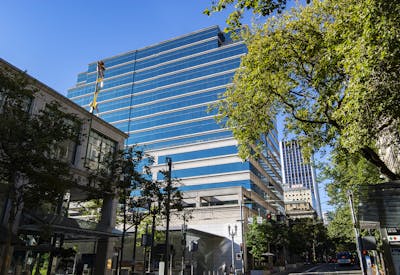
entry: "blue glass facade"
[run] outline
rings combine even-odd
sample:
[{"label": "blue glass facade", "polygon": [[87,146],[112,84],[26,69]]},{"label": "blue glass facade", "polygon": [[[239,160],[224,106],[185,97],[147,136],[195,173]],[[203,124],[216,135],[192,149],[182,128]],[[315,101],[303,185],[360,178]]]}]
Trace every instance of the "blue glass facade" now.
[{"label": "blue glass facade", "polygon": [[[214,26],[154,45],[109,58],[103,59],[106,69],[103,87],[98,96],[98,116],[130,135],[126,145],[138,144],[155,157],[157,166],[165,168],[165,157],[171,157],[174,164],[173,175],[183,181],[182,191],[190,191],[239,186],[256,193],[262,198],[279,196],[280,188],[280,174],[279,153],[276,130],[271,132],[268,139],[268,146],[263,161],[255,163],[241,161],[237,156],[237,144],[230,131],[221,128],[214,120],[215,111],[209,111],[209,106],[219,98],[231,83],[235,71],[240,65],[240,59],[246,52],[245,44],[241,41],[233,41],[216,26]],[[96,61],[88,65],[87,71],[78,74],[77,85],[68,91],[68,97],[78,104],[88,109],[93,96],[96,78]],[[257,177],[257,182],[251,179],[250,173]],[[238,175],[237,179],[232,179],[232,175]]]}]

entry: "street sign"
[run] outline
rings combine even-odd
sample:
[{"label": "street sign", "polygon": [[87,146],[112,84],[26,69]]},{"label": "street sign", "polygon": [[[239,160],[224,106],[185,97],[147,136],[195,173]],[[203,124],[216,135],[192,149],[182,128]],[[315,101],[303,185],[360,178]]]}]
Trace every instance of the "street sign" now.
[{"label": "street sign", "polygon": [[257,218],[257,222],[258,224],[262,224],[263,220],[261,216],[258,216]]},{"label": "street sign", "polygon": [[391,242],[400,242],[400,235],[389,235],[388,237],[388,241]]},{"label": "street sign", "polygon": [[400,228],[394,227],[388,227],[390,228],[386,228],[387,234],[390,235],[400,235]]}]

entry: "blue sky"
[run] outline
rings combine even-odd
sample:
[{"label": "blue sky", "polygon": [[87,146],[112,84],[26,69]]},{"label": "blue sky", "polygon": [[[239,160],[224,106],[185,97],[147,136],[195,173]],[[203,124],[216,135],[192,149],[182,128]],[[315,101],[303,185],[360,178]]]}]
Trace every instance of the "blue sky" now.
[{"label": "blue sky", "polygon": [[[149,0],[145,1],[133,0],[98,1],[88,0],[2,0],[0,8],[0,57],[21,69],[26,70],[31,75],[60,93],[66,95],[67,89],[74,86],[78,73],[87,70],[87,64],[104,58],[153,44],[213,25],[218,25],[222,28],[226,27],[225,20],[228,13],[223,12],[209,16],[203,15],[202,11],[211,4],[211,0]],[[323,186],[320,186],[321,198],[325,210],[327,198],[324,193]]]},{"label": "blue sky", "polygon": [[75,84],[77,74],[85,70],[88,63],[107,57],[146,46],[210,26],[215,25],[225,26],[225,17],[227,13],[216,14],[209,17],[201,13],[212,2],[207,0],[149,0],[145,1],[131,0],[101,1],[86,0],[82,1],[74,0],[3,0],[0,9],[0,56],[17,67],[26,70],[33,76],[63,94]]}]

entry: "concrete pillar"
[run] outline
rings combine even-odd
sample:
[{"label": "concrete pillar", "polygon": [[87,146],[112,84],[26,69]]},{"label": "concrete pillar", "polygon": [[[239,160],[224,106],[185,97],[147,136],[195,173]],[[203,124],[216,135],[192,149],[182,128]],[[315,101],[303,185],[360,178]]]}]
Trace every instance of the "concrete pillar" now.
[{"label": "concrete pillar", "polygon": [[197,194],[196,197],[196,208],[202,207],[201,206],[201,198],[199,194]]},{"label": "concrete pillar", "polygon": [[[107,237],[103,237],[97,240],[96,256],[94,268],[95,268],[94,274],[99,275],[112,275],[112,270],[107,268],[107,261],[113,258],[113,253],[114,249],[112,239]],[[101,231],[111,233],[115,225],[116,220],[116,216],[117,198],[111,195],[109,195],[103,198],[103,203],[101,211],[101,218],[99,223],[97,229]]]}]

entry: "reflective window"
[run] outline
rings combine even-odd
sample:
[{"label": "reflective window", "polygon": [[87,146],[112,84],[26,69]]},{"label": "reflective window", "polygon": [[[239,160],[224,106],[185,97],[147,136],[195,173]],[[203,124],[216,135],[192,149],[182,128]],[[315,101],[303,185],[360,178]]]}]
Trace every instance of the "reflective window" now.
[{"label": "reflective window", "polygon": [[[226,138],[232,138],[232,132],[225,130],[214,132],[200,132],[193,136],[177,136],[170,140],[164,141],[155,141],[157,142],[149,141],[145,141],[141,143],[145,148],[150,149],[158,149],[167,147],[171,146],[175,146],[194,143],[210,141],[214,140],[218,140]],[[128,144],[131,145],[136,144],[137,142],[136,138],[128,137]]]},{"label": "reflective window", "polygon": [[135,139],[137,143],[147,142],[153,140],[168,138],[177,136],[181,135],[194,134],[198,132],[201,132],[213,130],[220,129],[220,126],[216,124],[214,119],[209,119],[204,121],[181,124],[169,127],[136,133],[131,133],[130,136]]},{"label": "reflective window", "polygon": [[90,169],[93,170],[104,168],[104,163],[105,157],[112,153],[116,152],[116,147],[117,143],[113,140],[103,135],[91,130],[89,136],[87,152],[85,162],[85,166]]},{"label": "reflective window", "polygon": [[[215,61],[231,56],[239,55],[244,53],[243,45],[237,45],[239,46],[229,48],[223,51],[213,51],[213,52],[190,58],[177,62],[171,63],[161,66],[156,67],[142,72],[137,72],[135,77],[135,81],[139,81],[148,78],[183,69]],[[168,54],[171,60],[177,58]],[[161,62],[156,62],[155,65],[160,63]],[[178,52],[181,53],[181,51]]]},{"label": "reflective window", "polygon": [[135,84],[137,85],[134,88],[135,92],[147,90],[156,88],[162,86],[171,84],[196,78],[204,76],[210,75],[229,70],[237,69],[240,64],[240,58],[234,58],[236,59],[229,60],[215,64],[210,65],[190,70],[172,75],[161,77],[144,82]]},{"label": "reflective window", "polygon": [[237,154],[238,150],[236,146],[225,146],[227,147],[222,147],[203,150],[196,151],[192,151],[178,154],[174,154],[166,156],[159,156],[158,159],[158,164],[161,164],[166,163],[166,157],[169,157],[175,162],[205,158],[234,154]]},{"label": "reflective window", "polygon": [[[226,173],[231,172],[244,171],[249,170],[249,163],[247,162],[240,162],[238,163],[233,163],[217,165],[201,167],[192,168],[179,170],[172,170],[172,177],[175,178],[180,178],[182,179],[187,177],[208,175]],[[159,178],[157,179],[162,179],[165,177],[159,173],[157,177]]]},{"label": "reflective window", "polygon": [[79,86],[69,89],[67,94],[69,98],[71,98],[92,93],[95,91],[95,85],[93,84],[89,84],[91,85]]},{"label": "reflective window", "polygon": [[82,82],[86,82],[87,78],[87,73],[86,72],[78,74],[77,81],[78,83]]},{"label": "reflective window", "polygon": [[207,106],[204,106],[200,108],[190,109],[184,110],[153,117],[135,121],[131,121],[131,130],[140,130],[157,126],[162,126],[168,124],[187,121],[187,120],[196,119],[216,114],[216,110],[208,114],[206,112]]},{"label": "reflective window", "polygon": [[[123,110],[106,114],[100,114],[99,116],[104,120],[108,122],[111,122],[119,120],[127,119],[130,117],[129,114],[130,110],[128,109],[124,109],[126,110]],[[101,106],[98,107],[101,108]]]},{"label": "reflective window", "polygon": [[184,191],[182,192],[189,191],[201,190],[217,188],[234,187],[241,186],[247,189],[250,189],[250,181],[248,180],[244,180],[242,181],[220,182],[216,183],[206,184],[193,185],[187,186],[183,186],[179,187],[179,190]]},{"label": "reflective window", "polygon": [[152,47],[149,47],[138,51],[137,56],[138,59],[141,58],[164,51],[192,43],[216,36],[218,34],[219,30],[218,28],[215,28],[207,30],[198,33],[197,34],[193,34],[180,38],[165,42]]},{"label": "reflective window", "polygon": [[[175,39],[161,43],[141,49],[123,54],[121,55],[103,60],[105,63],[106,68],[119,64],[142,58],[165,51],[171,49],[192,43],[216,36],[220,32],[218,27],[207,30],[194,34],[190,34],[181,38]],[[91,63],[88,67],[88,72],[96,72],[96,63]]]},{"label": "reflective window", "polygon": [[[158,89],[154,92],[137,95],[133,98],[133,102],[135,105],[144,103],[169,97],[183,94],[199,90],[205,89],[230,83],[233,77],[234,72],[228,73],[199,80],[183,84],[175,85],[176,86],[160,89]],[[134,92],[138,92],[137,90]]]}]

